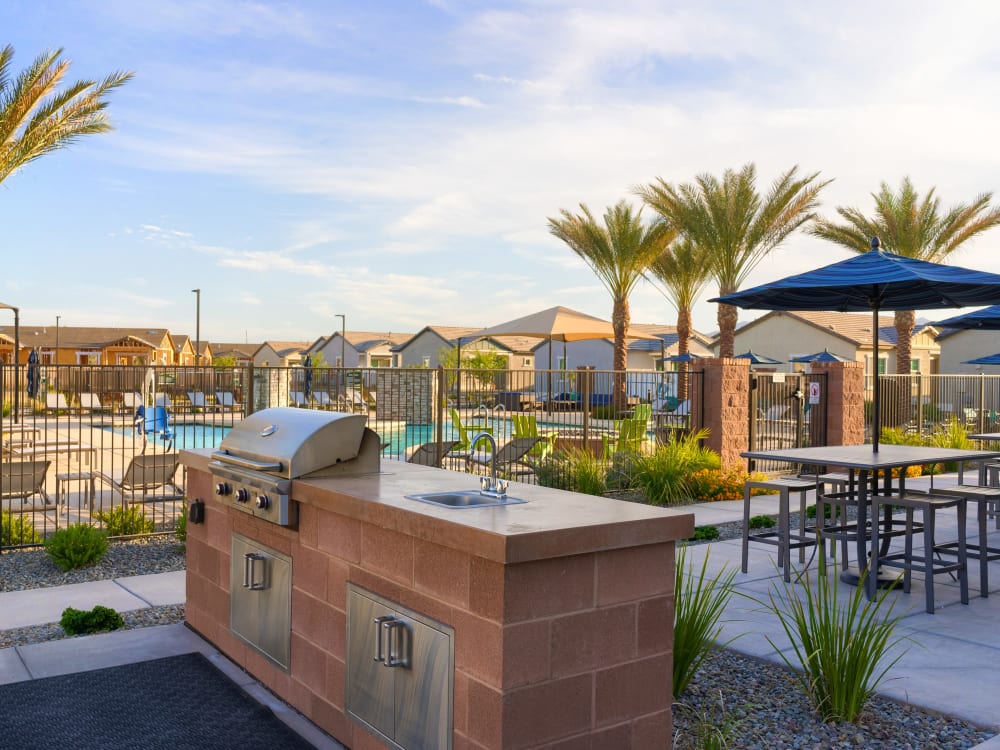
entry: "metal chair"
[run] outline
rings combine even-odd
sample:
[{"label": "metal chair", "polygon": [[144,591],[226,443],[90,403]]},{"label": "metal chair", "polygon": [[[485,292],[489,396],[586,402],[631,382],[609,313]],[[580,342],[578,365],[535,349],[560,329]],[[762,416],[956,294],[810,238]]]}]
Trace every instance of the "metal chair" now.
[{"label": "metal chair", "polygon": [[[742,572],[748,572],[749,545],[751,541],[774,545],[778,546],[778,566],[782,568],[785,582],[790,582],[791,560],[790,554],[792,549],[798,549],[800,564],[805,562],[805,548],[817,545],[817,538],[807,538],[806,533],[814,533],[815,529],[806,529],[806,493],[816,488],[815,481],[791,478],[780,478],[772,480],[746,481],[744,493],[742,543]],[[765,489],[779,492],[779,513],[777,530],[751,533],[749,527],[752,489]],[[800,520],[797,539],[793,540],[791,535],[789,509],[789,497],[792,492],[798,493],[800,498]]]}]

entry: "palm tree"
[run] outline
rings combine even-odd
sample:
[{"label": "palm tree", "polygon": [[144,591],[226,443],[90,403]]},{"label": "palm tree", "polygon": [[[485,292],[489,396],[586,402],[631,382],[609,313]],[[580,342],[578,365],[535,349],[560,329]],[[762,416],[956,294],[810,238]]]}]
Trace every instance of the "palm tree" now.
[{"label": "palm tree", "polygon": [[[814,235],[860,253],[870,251],[872,237],[877,235],[891,252],[908,257],[933,262],[941,262],[966,241],[1000,223],[1000,208],[990,207],[991,193],[980,194],[971,204],[959,203],[942,216],[939,212],[940,203],[932,186],[922,201],[909,178],[905,176],[896,194],[884,181],[879,192],[872,194],[876,205],[874,216],[866,217],[858,209],[839,207],[835,209],[845,223],[837,224],[830,220],[818,219],[810,231]],[[915,311],[896,311],[894,317],[897,340],[896,348],[897,354],[896,370],[898,374],[909,374],[911,370],[911,339],[915,321]],[[872,374],[877,374],[877,362]]]},{"label": "palm tree", "polygon": [[[550,232],[562,240],[582,259],[587,263],[611,295],[613,300],[612,323],[614,334],[613,370],[623,374],[627,366],[625,335],[630,322],[629,296],[636,284],[654,261],[661,256],[677,234],[670,226],[660,220],[645,227],[641,221],[641,210],[634,214],[632,208],[623,200],[606,210],[603,218],[604,226],[599,225],[585,204],[580,204],[581,214],[575,215],[565,210],[561,210],[561,218],[548,218]],[[614,389],[614,401],[617,409],[624,408],[626,401],[626,383],[624,377],[616,375]]]},{"label": "palm tree", "polygon": [[[691,330],[691,312],[694,304],[701,295],[711,276],[711,270],[707,262],[707,255],[703,248],[694,244],[688,237],[676,242],[650,266],[647,276],[652,276],[662,285],[664,294],[677,310],[678,355],[688,353]],[[687,399],[687,372],[682,370],[678,383],[677,397],[682,400]]]},{"label": "palm tree", "polygon": [[[814,217],[813,210],[817,204],[817,195],[830,181],[816,182],[818,172],[802,177],[796,175],[797,167],[792,168],[775,180],[769,192],[763,196],[757,192],[755,164],[749,163],[737,172],[727,169],[720,180],[709,174],[698,175],[693,184],[672,185],[659,178],[652,185],[636,188],[635,192],[670,224],[707,253],[712,274],[719,285],[719,295],[735,293],[755,266],[784,240],[789,234]],[[718,313],[720,357],[733,357],[735,332],[738,315],[736,307],[719,303]]]},{"label": "palm tree", "polygon": [[109,131],[111,127],[103,110],[107,107],[105,95],[131,78],[133,73],[115,72],[99,82],[85,80],[76,82],[61,90],[56,91],[69,69],[70,61],[61,59],[62,49],[44,53],[12,81],[9,71],[14,52],[13,47],[9,45],[0,49],[0,182],[28,163],[51,151],[67,146],[82,136]]}]

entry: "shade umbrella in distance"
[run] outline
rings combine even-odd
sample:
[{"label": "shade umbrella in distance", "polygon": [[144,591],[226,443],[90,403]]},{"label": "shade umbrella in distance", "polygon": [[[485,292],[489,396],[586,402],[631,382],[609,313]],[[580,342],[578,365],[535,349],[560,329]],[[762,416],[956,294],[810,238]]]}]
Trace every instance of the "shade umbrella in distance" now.
[{"label": "shade umbrella in distance", "polygon": [[702,358],[701,355],[695,354],[691,352],[684,352],[686,353],[677,354],[661,358],[662,360],[677,363],[692,363]]},{"label": "shade umbrella in distance", "polygon": [[1000,304],[953,317],[928,324],[937,328],[945,328],[973,330],[977,329],[988,330],[1000,330]]},{"label": "shade umbrella in distance", "polygon": [[735,356],[734,359],[744,359],[749,360],[751,365],[773,365],[782,364],[782,361],[763,355],[756,353],[751,349],[744,353]]},{"label": "shade umbrella in distance", "polygon": [[961,364],[988,365],[1000,365],[1000,353],[999,353],[989,355],[965,361]]},{"label": "shade umbrella in distance", "polygon": [[873,451],[878,451],[881,424],[879,379],[877,375],[879,351],[879,313],[883,311],[940,309],[1000,303],[1000,275],[910,258],[882,250],[878,238],[873,236],[870,251],[824,267],[710,300],[749,309],[784,310],[828,310],[846,312],[871,311],[873,317],[872,332],[875,368],[873,379]]},{"label": "shade umbrella in distance", "polygon": [[789,362],[796,363],[812,363],[835,362],[849,362],[854,360],[832,352],[827,349],[822,350],[824,351],[811,354],[791,358]]}]

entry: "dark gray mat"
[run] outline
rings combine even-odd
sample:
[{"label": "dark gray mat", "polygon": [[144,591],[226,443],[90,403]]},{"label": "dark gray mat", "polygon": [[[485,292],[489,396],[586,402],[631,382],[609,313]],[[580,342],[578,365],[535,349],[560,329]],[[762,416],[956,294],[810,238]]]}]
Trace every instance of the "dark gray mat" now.
[{"label": "dark gray mat", "polygon": [[116,667],[0,685],[0,746],[6,750],[73,748],[79,750],[116,748],[167,749],[238,748],[242,750],[293,750],[312,748],[311,744],[302,739],[201,655],[194,653]]}]

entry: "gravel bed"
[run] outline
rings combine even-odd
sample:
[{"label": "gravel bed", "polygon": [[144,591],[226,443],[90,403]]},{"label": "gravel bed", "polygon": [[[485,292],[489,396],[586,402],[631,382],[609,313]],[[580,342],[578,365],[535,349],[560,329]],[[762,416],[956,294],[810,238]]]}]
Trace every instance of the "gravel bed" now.
[{"label": "gravel bed", "polygon": [[[699,725],[709,724],[726,733],[725,747],[746,749],[859,750],[964,750],[985,741],[996,733],[967,723],[875,695],[859,724],[825,724],[816,715],[791,672],[783,666],[744,656],[726,648],[708,657],[674,706],[675,749],[702,747],[697,738]],[[43,550],[18,551],[0,555],[0,591],[11,591],[185,569],[184,552],[173,536],[112,543],[105,558],[97,566],[65,573],[49,561]],[[0,631],[0,649],[69,637],[56,622],[51,624]],[[127,629],[184,621],[184,605],[172,605],[122,613]],[[740,538],[742,522],[719,524],[720,539]]]},{"label": "gravel bed", "polygon": [[872,696],[859,723],[824,723],[813,710],[792,672],[783,666],[744,656],[724,648],[706,659],[685,692],[674,703],[675,749],[682,750],[704,746],[698,742],[698,727],[708,725],[725,735],[725,743],[712,746],[759,750],[807,749],[908,750],[966,750],[991,738],[995,732],[978,728],[971,724],[878,696]]}]

